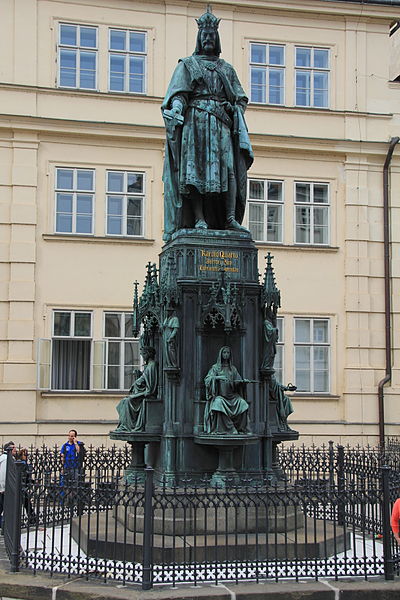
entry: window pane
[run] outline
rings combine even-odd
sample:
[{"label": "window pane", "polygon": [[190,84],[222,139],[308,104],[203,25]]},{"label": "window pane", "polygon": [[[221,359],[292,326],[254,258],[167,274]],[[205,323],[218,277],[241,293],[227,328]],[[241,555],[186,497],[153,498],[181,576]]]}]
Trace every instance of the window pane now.
[{"label": "window pane", "polygon": [[110,33],[110,49],[115,50],[125,50],[126,48],[126,33],[125,31],[117,30],[111,30]]},{"label": "window pane", "polygon": [[296,183],[296,196],[295,201],[298,202],[310,202],[310,184],[304,183]]},{"label": "window pane", "polygon": [[130,57],[129,62],[129,68],[130,72],[129,77],[129,91],[132,92],[140,93],[144,91],[144,68],[145,66],[144,57]]},{"label": "window pane", "polygon": [[264,239],[264,205],[261,204],[249,203],[249,228],[253,239],[263,241]]},{"label": "window pane", "polygon": [[57,184],[56,182],[57,189],[63,189],[72,190],[73,188],[73,171],[72,169],[68,170],[64,169],[57,169]]},{"label": "window pane", "polygon": [[319,107],[328,107],[328,72],[314,72],[314,106]]},{"label": "window pane", "polygon": [[276,46],[270,45],[269,48],[269,64],[274,65],[284,65],[284,47],[282,46]]},{"label": "window pane", "polygon": [[269,102],[275,104],[283,104],[283,70],[273,69],[269,69]]},{"label": "window pane", "polygon": [[308,208],[296,207],[296,243],[310,243],[310,209]]},{"label": "window pane", "polygon": [[259,200],[263,200],[264,198],[264,181],[250,180],[249,183],[249,198],[252,199]]},{"label": "window pane", "polygon": [[72,25],[60,25],[60,44],[65,45],[72,45],[77,46],[77,27]]},{"label": "window pane", "polygon": [[295,372],[296,384],[299,391],[310,391],[310,347],[295,347]]},{"label": "window pane", "polygon": [[115,192],[125,192],[123,184],[124,174],[121,172],[109,172],[107,173],[108,185],[108,191]]},{"label": "window pane", "polygon": [[281,205],[268,205],[267,214],[267,241],[281,242],[282,238],[282,226]]},{"label": "window pane", "polygon": [[253,67],[251,69],[251,100],[255,102],[266,103],[266,69],[263,68]]},{"label": "window pane", "polygon": [[315,203],[327,203],[328,201],[328,185],[324,184],[314,184],[313,188],[314,196],[313,194],[313,199]]},{"label": "window pane", "polygon": [[75,329],[74,336],[91,336],[91,313],[81,313],[75,312]]},{"label": "window pane", "polygon": [[307,343],[311,341],[310,332],[310,321],[303,319],[295,319],[295,343]]},{"label": "window pane", "polygon": [[77,215],[76,222],[76,233],[87,234],[93,233],[92,232],[92,218],[91,216],[87,216]]},{"label": "window pane", "polygon": [[329,232],[328,223],[328,207],[314,207],[314,243],[328,243],[328,236]]},{"label": "window pane", "polygon": [[282,200],[282,182],[280,182],[268,181],[267,186],[268,200],[273,201],[277,201],[281,202]]},{"label": "window pane", "polygon": [[295,65],[298,67],[310,67],[311,65],[311,49],[309,48],[296,48],[296,60]]},{"label": "window pane", "polygon": [[54,312],[54,319],[53,336],[70,336],[71,318],[71,312]]},{"label": "window pane", "polygon": [[107,370],[107,388],[110,389],[120,389],[119,382],[119,374],[120,370],[119,366],[109,366]]},{"label": "window pane", "polygon": [[92,197],[93,196],[89,195],[78,194],[77,197],[77,213],[80,214],[92,214]]},{"label": "window pane", "polygon": [[122,197],[114,196],[109,196],[108,199],[108,211],[107,211],[109,215],[117,215],[122,216],[122,205],[123,199]]},{"label": "window pane", "polygon": [[77,173],[77,189],[80,190],[86,190],[90,191],[94,189],[93,188],[94,172],[90,170],[78,170]]},{"label": "window pane", "polygon": [[251,62],[254,63],[266,64],[266,45],[264,44],[251,44]]},{"label": "window pane", "polygon": [[91,340],[59,339],[53,340],[52,365],[52,389],[69,390],[85,390],[89,389],[90,383]]},{"label": "window pane", "polygon": [[296,104],[302,106],[310,106],[310,81],[311,73],[306,71],[302,71],[300,72],[296,72]]},{"label": "window pane", "polygon": [[141,227],[141,219],[135,218],[128,218],[127,221],[127,235],[140,235],[142,234]]},{"label": "window pane", "polygon": [[72,87],[76,87],[76,51],[65,50],[61,49],[60,52],[60,85]]},{"label": "window pane", "polygon": [[128,198],[127,213],[128,217],[132,216],[139,217],[141,216],[141,209],[142,203],[141,198]]},{"label": "window pane", "polygon": [[96,85],[96,54],[87,52],[81,52],[80,59],[80,87],[88,89],[95,89]]},{"label": "window pane", "polygon": [[72,215],[72,206],[73,198],[72,194],[66,194],[58,193],[57,196],[57,212],[66,213],[71,213]]},{"label": "window pane", "polygon": [[127,190],[128,192],[139,193],[143,193],[143,174],[135,173],[128,173],[127,176]]},{"label": "window pane", "polygon": [[134,337],[133,330],[133,319],[131,314],[126,312],[124,316],[125,320],[125,327],[124,329],[125,337],[130,338]]},{"label": "window pane", "polygon": [[312,65],[316,68],[328,68],[329,58],[329,51],[326,49],[314,49],[314,65]]},{"label": "window pane", "polygon": [[111,365],[120,365],[120,350],[121,348],[119,340],[118,342],[109,342],[108,345],[108,364]]},{"label": "window pane", "polygon": [[97,34],[96,36],[97,31],[95,28],[89,27],[80,27],[80,46],[84,47],[95,48],[97,47],[97,40],[96,42]]},{"label": "window pane", "polygon": [[121,338],[121,314],[105,314],[105,337],[114,337]]},{"label": "window pane", "polygon": [[111,55],[110,58],[110,90],[117,91],[124,91],[125,71],[125,56]]},{"label": "window pane", "polygon": [[60,233],[72,233],[72,215],[61,214],[57,214],[56,221],[56,231]]},{"label": "window pane", "polygon": [[317,343],[328,343],[328,321],[326,320],[314,320],[314,337],[313,341]]},{"label": "window pane", "polygon": [[283,349],[282,345],[278,345],[276,348],[276,353],[273,367],[274,365],[276,379],[280,382],[282,382],[283,378]]},{"label": "window pane", "polygon": [[145,52],[145,42],[146,38],[144,33],[136,32],[129,32],[129,48],[131,52]]},{"label": "window pane", "polygon": [[119,217],[108,217],[107,220],[107,233],[111,235],[121,235],[122,233],[122,219]]}]

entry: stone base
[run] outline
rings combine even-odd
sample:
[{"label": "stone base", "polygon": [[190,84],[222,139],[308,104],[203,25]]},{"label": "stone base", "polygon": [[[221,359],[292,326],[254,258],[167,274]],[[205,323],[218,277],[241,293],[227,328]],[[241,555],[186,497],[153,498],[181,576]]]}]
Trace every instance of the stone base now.
[{"label": "stone base", "polygon": [[[236,561],[257,561],[305,559],[322,559],[342,552],[350,547],[350,533],[339,532],[336,527],[336,539],[334,536],[335,530],[331,522],[318,521],[314,525],[314,520],[307,518],[305,522],[306,527],[292,532],[276,533],[240,533],[197,535],[196,537],[189,535],[160,535],[155,533],[153,537],[153,564],[170,564]],[[88,556],[141,563],[143,559],[143,533],[127,533],[126,528],[109,514],[106,516],[103,512],[97,520],[97,515],[87,515],[72,521],[72,537],[79,541],[81,548]],[[88,521],[90,517],[90,531]]]}]

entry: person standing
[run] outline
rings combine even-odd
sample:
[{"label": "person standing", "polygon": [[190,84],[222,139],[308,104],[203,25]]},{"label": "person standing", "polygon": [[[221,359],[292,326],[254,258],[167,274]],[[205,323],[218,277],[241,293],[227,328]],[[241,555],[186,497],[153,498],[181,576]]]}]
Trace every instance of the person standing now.
[{"label": "person standing", "polygon": [[3,446],[3,453],[0,457],[0,527],[2,524],[2,519],[4,504],[4,495],[6,482],[7,460],[8,450],[11,450],[11,452],[14,457],[17,451],[14,441],[10,441]]},{"label": "person standing", "polygon": [[391,526],[393,533],[395,539],[398,544],[400,544],[399,523],[400,525],[400,498],[398,498],[395,502],[392,510],[391,517]]},{"label": "person standing", "polygon": [[68,439],[62,446],[60,452],[61,459],[63,470],[64,479],[70,482],[77,482],[83,466],[84,457],[86,452],[83,442],[77,440],[77,432],[75,429],[71,429],[68,433]]}]

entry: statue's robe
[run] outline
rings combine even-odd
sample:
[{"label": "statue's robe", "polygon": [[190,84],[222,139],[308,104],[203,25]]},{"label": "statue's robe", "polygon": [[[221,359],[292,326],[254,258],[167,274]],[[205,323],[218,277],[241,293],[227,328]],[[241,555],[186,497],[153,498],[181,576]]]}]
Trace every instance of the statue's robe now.
[{"label": "statue's robe", "polygon": [[116,431],[123,432],[137,432],[144,431],[145,427],[145,403],[146,399],[155,397],[157,393],[158,377],[158,367],[156,361],[150,359],[142,373],[133,383],[129,391],[129,395],[121,399],[117,407],[119,418],[119,422]]},{"label": "statue's robe", "polygon": [[[244,385],[243,381],[237,370],[233,365],[223,366],[220,360],[211,367],[205,378],[206,394],[207,402],[204,415],[204,432],[208,434],[229,434],[248,433],[247,424],[247,415],[249,406],[247,402],[243,397]],[[227,382],[215,378],[222,375],[226,377]]]},{"label": "statue's robe", "polygon": [[205,207],[206,220],[210,227],[216,229],[223,229],[225,225],[225,211],[220,201],[215,202],[215,198],[228,191],[228,177],[232,172],[236,178],[237,190],[235,217],[240,224],[244,216],[247,188],[247,170],[253,162],[253,154],[243,115],[248,100],[241,86],[234,69],[230,64],[219,58],[194,55],[180,60],[173,75],[161,109],[171,109],[174,98],[179,98],[183,106],[184,121],[183,126],[175,125],[166,119],[167,138],[163,177],[164,185],[164,239],[169,240],[173,232],[187,225],[189,218],[185,212],[185,201],[194,189],[207,199]]},{"label": "statue's robe", "polygon": [[276,401],[276,406],[279,428],[279,429],[284,430],[291,430],[287,424],[287,420],[288,416],[294,412],[293,406],[291,400],[285,393],[285,386],[279,383],[273,375],[270,380],[269,386],[269,390],[270,398],[274,401]]}]

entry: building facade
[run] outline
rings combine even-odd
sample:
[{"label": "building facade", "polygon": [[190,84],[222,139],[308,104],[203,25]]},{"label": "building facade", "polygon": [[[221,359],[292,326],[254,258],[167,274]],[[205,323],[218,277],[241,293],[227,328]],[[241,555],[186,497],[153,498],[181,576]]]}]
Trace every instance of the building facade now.
[{"label": "building facade", "polygon": [[[132,282],[144,279],[146,262],[156,262],[162,246],[164,128],[159,107],[177,60],[193,52],[197,29],[195,18],[204,12],[205,4],[196,0],[62,0],[2,0],[0,26],[0,407],[0,439],[36,444],[60,442],[69,428],[75,427],[87,442],[108,444],[108,432],[116,423],[116,404],[131,382],[132,367],[139,364],[138,341],[133,337],[131,316]],[[255,156],[249,175],[248,204],[245,219],[259,250],[259,271],[263,272],[267,250],[273,253],[277,283],[281,290],[280,337],[276,367],[281,380],[298,385],[292,398],[295,409],[290,421],[305,443],[333,441],[375,443],[378,439],[378,384],[386,374],[383,206],[383,170],[391,139],[399,134],[399,61],[397,24],[400,3],[315,0],[217,0],[212,9],[221,20],[222,58],[233,64],[250,99],[246,116]],[[391,381],[384,387],[385,434],[397,434],[400,423],[399,321],[400,317],[400,145],[390,162],[389,214],[390,218]]]}]

